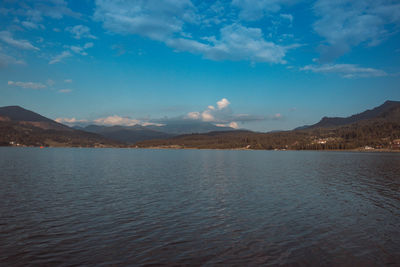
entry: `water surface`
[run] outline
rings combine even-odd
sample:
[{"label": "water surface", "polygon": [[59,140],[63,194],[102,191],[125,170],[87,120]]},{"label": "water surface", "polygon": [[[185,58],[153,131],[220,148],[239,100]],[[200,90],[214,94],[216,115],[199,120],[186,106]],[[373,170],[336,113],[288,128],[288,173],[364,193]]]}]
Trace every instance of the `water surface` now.
[{"label": "water surface", "polygon": [[41,149],[33,148],[0,148],[0,266],[55,265],[67,266],[74,265],[202,265],[209,266],[218,264],[243,266],[270,265],[308,265],[364,266],[400,265],[400,154],[382,153],[268,151],[178,150],[95,149],[61,148]]}]

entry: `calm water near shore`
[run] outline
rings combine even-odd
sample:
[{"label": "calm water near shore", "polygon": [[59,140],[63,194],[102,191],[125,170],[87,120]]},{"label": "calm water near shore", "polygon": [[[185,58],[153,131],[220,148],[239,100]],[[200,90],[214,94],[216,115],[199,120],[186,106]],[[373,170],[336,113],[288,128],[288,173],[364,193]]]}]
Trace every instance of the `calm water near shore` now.
[{"label": "calm water near shore", "polygon": [[132,149],[26,148],[0,148],[0,266],[55,265],[67,266],[74,265],[144,265],[148,264],[183,265],[214,265],[218,264],[242,266],[273,265],[305,265],[365,266],[400,265],[400,153],[317,152],[303,151],[148,150]]}]

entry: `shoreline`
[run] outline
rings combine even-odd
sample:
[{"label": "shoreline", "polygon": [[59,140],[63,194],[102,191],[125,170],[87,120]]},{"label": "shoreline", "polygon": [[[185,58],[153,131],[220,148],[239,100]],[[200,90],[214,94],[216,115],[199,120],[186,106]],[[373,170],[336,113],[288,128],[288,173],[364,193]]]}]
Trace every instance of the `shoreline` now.
[{"label": "shoreline", "polygon": [[129,146],[123,147],[101,146],[90,147],[68,146],[25,146],[22,145],[18,146],[0,146],[0,148],[4,147],[23,148],[37,148],[41,149],[52,148],[68,148],[91,149],[142,149],[165,150],[169,150],[167,149],[174,150],[220,150],[243,151],[317,151],[322,152],[320,151],[333,152],[359,152],[364,153],[368,152],[377,153],[400,153],[399,149],[393,150],[395,149],[365,149],[361,148],[353,149],[323,149],[309,150],[303,149],[305,150],[287,149],[262,149],[240,148],[200,148],[192,147],[170,146],[161,146],[145,147]]},{"label": "shoreline", "polygon": [[318,149],[314,150],[300,149],[262,149],[240,148],[204,148],[182,147],[174,147],[155,146],[153,147],[138,147],[134,149],[152,149],[157,150],[157,149],[161,150],[165,149],[178,150],[228,150],[249,151],[324,151],[345,152],[364,152],[385,153],[399,153],[400,151],[400,150],[384,149],[360,149],[362,148],[356,149]]}]

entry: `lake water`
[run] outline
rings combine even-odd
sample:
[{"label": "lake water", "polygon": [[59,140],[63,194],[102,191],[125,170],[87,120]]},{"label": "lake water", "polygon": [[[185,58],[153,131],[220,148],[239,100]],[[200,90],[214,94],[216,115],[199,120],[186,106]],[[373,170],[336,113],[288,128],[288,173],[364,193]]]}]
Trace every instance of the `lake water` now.
[{"label": "lake water", "polygon": [[209,266],[217,264],[243,266],[272,265],[332,265],[341,266],[400,265],[400,153],[380,153],[261,151],[185,150],[88,149],[70,148],[0,148],[0,266],[55,265],[65,266],[76,265],[202,265]]}]

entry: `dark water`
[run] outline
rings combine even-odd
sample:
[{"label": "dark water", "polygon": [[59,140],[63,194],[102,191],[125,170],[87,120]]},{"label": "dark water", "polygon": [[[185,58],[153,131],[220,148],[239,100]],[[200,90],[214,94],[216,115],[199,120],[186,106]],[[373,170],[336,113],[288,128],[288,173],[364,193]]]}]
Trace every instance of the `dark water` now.
[{"label": "dark water", "polygon": [[322,152],[175,150],[75,149],[0,148],[0,266],[52,265],[160,265],[230,265],[245,266],[268,265],[330,265],[341,266],[400,265],[400,154],[380,153]]}]

